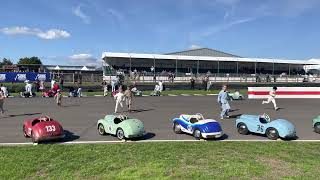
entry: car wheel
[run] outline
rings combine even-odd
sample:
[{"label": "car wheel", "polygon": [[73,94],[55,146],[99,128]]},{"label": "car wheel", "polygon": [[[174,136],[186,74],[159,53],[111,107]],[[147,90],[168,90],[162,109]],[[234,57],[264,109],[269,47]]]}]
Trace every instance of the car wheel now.
[{"label": "car wheel", "polygon": [[35,134],[34,136],[33,132],[31,132],[31,136],[33,144],[34,143],[38,143],[38,141],[36,139]]},{"label": "car wheel", "polygon": [[105,135],[106,133],[103,125],[101,124],[99,124],[98,127],[98,131],[99,135]]},{"label": "car wheel", "polygon": [[237,127],[239,135],[240,134],[246,135],[250,132],[249,131],[247,127],[246,124],[242,123],[239,123]]},{"label": "car wheel", "polygon": [[279,137],[278,131],[274,128],[269,128],[266,130],[266,134],[269,139],[274,140],[278,139]]},{"label": "car wheel", "polygon": [[315,123],[314,127],[314,131],[317,133],[320,133],[320,123],[318,122],[319,123]]},{"label": "car wheel", "polygon": [[25,131],[25,125],[23,125],[23,131],[24,137],[28,137],[28,136]]},{"label": "car wheel", "polygon": [[122,128],[118,128],[116,132],[116,135],[119,140],[123,140],[125,138],[123,129]]},{"label": "car wheel", "polygon": [[173,131],[177,134],[181,134],[182,132],[180,124],[176,123],[174,123],[173,127]]},{"label": "car wheel", "polygon": [[200,140],[202,137],[200,130],[196,129],[195,129],[193,133],[194,138],[198,140]]}]

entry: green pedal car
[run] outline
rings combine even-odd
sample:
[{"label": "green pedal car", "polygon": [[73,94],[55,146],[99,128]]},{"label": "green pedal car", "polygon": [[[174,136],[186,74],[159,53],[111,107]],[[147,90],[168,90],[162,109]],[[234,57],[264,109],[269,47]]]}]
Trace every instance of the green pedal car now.
[{"label": "green pedal car", "polygon": [[145,133],[144,126],[143,122],[137,119],[127,117],[126,115],[107,115],[102,119],[98,120],[97,125],[98,132],[100,135],[104,135],[109,134],[114,135],[120,140],[128,138],[133,138],[142,137]]},{"label": "green pedal car", "polygon": [[314,119],[313,120],[313,124],[314,130],[316,133],[320,133],[320,115]]}]

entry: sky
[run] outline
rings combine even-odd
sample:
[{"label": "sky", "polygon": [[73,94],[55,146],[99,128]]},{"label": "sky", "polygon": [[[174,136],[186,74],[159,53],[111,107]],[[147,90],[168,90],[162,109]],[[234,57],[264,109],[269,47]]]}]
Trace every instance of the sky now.
[{"label": "sky", "polygon": [[156,53],[160,54],[203,47],[210,48],[245,57],[289,59],[303,59],[320,58],[320,0],[314,0],[168,0],[54,0],[0,0],[0,59],[8,58],[16,62],[22,57],[39,56],[44,64],[83,65],[99,65],[102,52]]}]

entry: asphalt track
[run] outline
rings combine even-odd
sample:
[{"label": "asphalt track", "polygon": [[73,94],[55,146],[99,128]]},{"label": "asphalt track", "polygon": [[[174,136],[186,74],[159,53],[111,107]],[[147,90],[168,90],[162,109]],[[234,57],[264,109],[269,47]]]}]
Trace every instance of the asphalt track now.
[{"label": "asphalt track", "polygon": [[[138,97],[134,98],[134,112],[128,113],[126,108],[120,109],[125,114],[143,120],[147,134],[142,138],[133,141],[146,141],[181,140],[186,141],[193,140],[192,136],[184,134],[175,134],[172,130],[172,119],[178,116],[182,113],[202,113],[205,117],[216,119],[221,123],[225,134],[220,140],[234,141],[243,140],[254,141],[267,140],[266,136],[254,135],[239,135],[235,127],[235,121],[237,116],[243,114],[258,114],[267,113],[272,119],[277,118],[281,118],[288,119],[296,125],[298,140],[320,140],[320,134],[313,133],[312,123],[312,119],[319,114],[320,99],[277,99],[278,106],[282,109],[278,111],[274,111],[271,104],[262,105],[260,100],[252,100],[234,101],[230,102],[233,112],[230,113],[234,118],[222,120],[218,119],[220,108],[216,102],[217,96],[163,96],[161,97]],[[20,143],[31,142],[31,140],[24,138],[22,131],[23,120],[42,115],[48,115],[57,120],[61,123],[66,131],[67,135],[64,141],[68,143],[80,143],[91,142],[95,143],[104,142],[118,142],[117,138],[109,135],[105,136],[98,135],[96,127],[96,123],[98,119],[102,118],[107,114],[113,114],[115,101],[110,97],[86,97],[82,98],[63,98],[63,107],[57,107],[52,98],[8,98],[5,102],[5,114],[0,117],[0,143]]]}]

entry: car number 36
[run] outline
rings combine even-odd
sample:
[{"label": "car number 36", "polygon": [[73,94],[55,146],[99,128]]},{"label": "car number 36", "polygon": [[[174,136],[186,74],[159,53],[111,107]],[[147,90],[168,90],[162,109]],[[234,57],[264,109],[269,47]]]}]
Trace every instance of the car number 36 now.
[{"label": "car number 36", "polygon": [[47,132],[51,132],[56,130],[55,126],[53,125],[49,125],[51,126],[45,126]]},{"label": "car number 36", "polygon": [[257,131],[263,132],[264,130],[264,126],[260,125],[257,125]]}]

